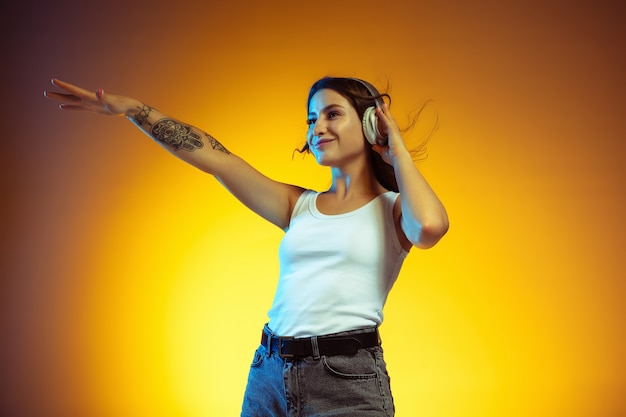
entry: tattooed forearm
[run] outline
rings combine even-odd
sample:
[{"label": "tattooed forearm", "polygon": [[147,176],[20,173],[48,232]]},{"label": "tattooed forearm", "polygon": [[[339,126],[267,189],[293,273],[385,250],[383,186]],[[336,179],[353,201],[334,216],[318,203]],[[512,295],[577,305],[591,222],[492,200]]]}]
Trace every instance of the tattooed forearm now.
[{"label": "tattooed forearm", "polygon": [[204,133],[211,147],[215,150],[217,150],[223,152],[227,154],[231,154],[230,153],[218,140],[214,138],[210,135],[206,133]]},{"label": "tattooed forearm", "polygon": [[[161,119],[154,123],[149,120],[151,114],[154,109],[147,105],[136,106],[139,112],[131,117],[131,120],[158,141],[175,151],[182,149],[191,152],[204,147],[204,143],[199,132],[194,131],[192,127],[181,123],[175,120],[166,118]],[[209,134],[203,133],[212,149],[228,154],[231,154],[223,145]]]},{"label": "tattooed forearm", "polygon": [[203,147],[204,145],[199,135],[189,126],[184,125],[172,119],[161,119],[152,126],[150,133],[154,138],[176,151],[183,149],[190,152]]},{"label": "tattooed forearm", "polygon": [[137,106],[138,110],[139,108],[139,113],[133,116],[132,118],[135,123],[140,126],[152,126],[152,125],[149,121],[149,116],[153,109],[149,106],[148,106],[144,104],[143,103],[141,107]]}]

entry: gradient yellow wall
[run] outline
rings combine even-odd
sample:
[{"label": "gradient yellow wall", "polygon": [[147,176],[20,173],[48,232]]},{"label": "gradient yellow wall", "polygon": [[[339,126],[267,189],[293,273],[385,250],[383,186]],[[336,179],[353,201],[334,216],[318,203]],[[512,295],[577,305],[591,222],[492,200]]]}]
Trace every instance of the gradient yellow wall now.
[{"label": "gradient yellow wall", "polygon": [[211,178],[171,157],[122,118],[61,112],[41,95],[53,76],[93,89],[134,96],[171,115],[203,128],[270,177],[323,190],[329,175],[309,158],[292,157],[292,150],[304,141],[306,90],[315,79],[328,74],[363,77],[384,88],[390,82],[394,113],[400,123],[427,98],[435,100],[417,134],[438,114],[441,128],[430,144],[428,161],[419,165],[449,209],[451,231],[435,249],[412,252],[388,301],[382,332],[399,416],[444,417],[625,417],[624,254],[625,31],[618,2],[539,1],[349,1],[330,2],[178,1],[61,2],[56,6],[25,2],[3,9],[6,25],[2,109],[8,134],[2,137],[3,197],[1,304],[0,415],[33,417],[72,416],[185,417],[238,415],[249,364],[276,287],[278,230],[245,210]]}]

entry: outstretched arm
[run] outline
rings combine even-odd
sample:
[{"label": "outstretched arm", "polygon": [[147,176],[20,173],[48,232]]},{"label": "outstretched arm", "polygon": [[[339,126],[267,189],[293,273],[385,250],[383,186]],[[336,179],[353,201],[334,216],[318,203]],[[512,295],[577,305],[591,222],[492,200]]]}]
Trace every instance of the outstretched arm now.
[{"label": "outstretched arm", "polygon": [[388,105],[384,104],[383,108],[377,108],[377,115],[383,129],[388,135],[388,143],[384,146],[374,144],[374,149],[380,154],[386,162],[393,166],[400,194],[400,202],[401,212],[399,218],[401,229],[405,236],[412,245],[421,248],[428,248],[434,246],[448,230],[448,218],[445,208],[428,183],[416,166],[411,155],[404,145],[397,123],[390,113]]},{"label": "outstretched arm", "polygon": [[100,88],[95,93],[54,78],[51,83],[66,92],[63,93],[45,91],[44,96],[59,102],[62,110],[87,110],[106,115],[125,116],[134,123],[137,127],[176,157],[216,177],[236,197],[259,215],[283,229],[288,226],[291,210],[301,192],[301,188],[274,181],[260,173],[243,160],[230,152],[215,138],[202,130],[170,117],[139,101],[129,97],[107,94]]}]

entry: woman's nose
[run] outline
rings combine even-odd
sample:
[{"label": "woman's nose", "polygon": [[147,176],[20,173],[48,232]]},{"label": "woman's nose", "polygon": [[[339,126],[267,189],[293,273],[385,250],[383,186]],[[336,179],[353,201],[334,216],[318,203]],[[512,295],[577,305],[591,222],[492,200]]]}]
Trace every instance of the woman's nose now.
[{"label": "woman's nose", "polygon": [[321,118],[315,121],[313,128],[313,133],[315,136],[319,136],[325,133],[326,131],[327,125]]}]

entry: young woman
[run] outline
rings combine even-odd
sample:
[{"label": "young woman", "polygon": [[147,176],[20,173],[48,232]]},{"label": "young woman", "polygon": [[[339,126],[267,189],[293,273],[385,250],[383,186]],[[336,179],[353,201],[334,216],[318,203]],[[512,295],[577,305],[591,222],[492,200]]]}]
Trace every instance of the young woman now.
[{"label": "young woman", "polygon": [[51,82],[65,92],[45,92],[46,97],[58,101],[63,110],[89,110],[108,115],[124,115],[175,156],[214,176],[247,207],[285,231],[279,250],[280,276],[273,304],[251,367],[241,416],[393,416],[394,407],[378,332],[385,300],[411,247],[428,248],[436,244],[448,229],[447,215],[444,207],[418,169],[404,143],[399,128],[381,94],[369,83],[360,79],[327,77],[319,80],[311,87],[308,98],[308,130],[303,151],[312,153],[319,164],[330,168],[333,183],[327,191],[319,192],[271,180],[232,153],[210,134],[172,118],[147,105],[129,97],[105,94],[101,88],[94,93],[56,79]]}]

